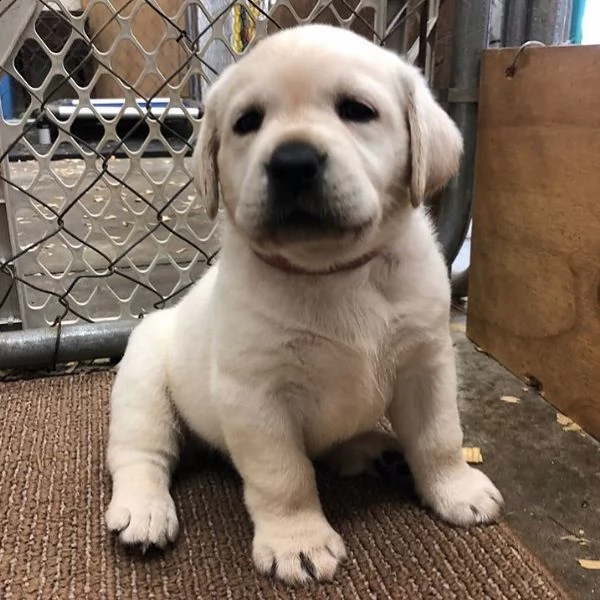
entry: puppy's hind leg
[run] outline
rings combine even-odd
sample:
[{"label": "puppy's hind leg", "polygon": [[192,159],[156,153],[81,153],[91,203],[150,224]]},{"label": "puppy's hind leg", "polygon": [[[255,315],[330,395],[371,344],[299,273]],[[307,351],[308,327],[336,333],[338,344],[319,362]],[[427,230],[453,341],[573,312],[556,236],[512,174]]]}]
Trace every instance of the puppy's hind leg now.
[{"label": "puppy's hind leg", "polygon": [[107,460],[113,483],[112,499],[105,515],[108,529],[119,532],[122,543],[141,545],[144,550],[153,545],[164,547],[177,536],[178,523],[174,504],[169,490],[171,474],[178,458],[179,450],[177,419],[167,393],[167,378],[169,338],[172,321],[172,311],[167,310],[148,316],[133,332],[119,367],[111,398],[111,416],[107,454]]},{"label": "puppy's hind leg", "polygon": [[374,430],[356,436],[336,446],[322,457],[319,460],[330,469],[342,477],[350,477],[362,474],[367,474],[380,477],[384,479],[393,479],[406,476],[409,472],[408,467],[404,459],[401,447],[395,435],[384,431]]}]

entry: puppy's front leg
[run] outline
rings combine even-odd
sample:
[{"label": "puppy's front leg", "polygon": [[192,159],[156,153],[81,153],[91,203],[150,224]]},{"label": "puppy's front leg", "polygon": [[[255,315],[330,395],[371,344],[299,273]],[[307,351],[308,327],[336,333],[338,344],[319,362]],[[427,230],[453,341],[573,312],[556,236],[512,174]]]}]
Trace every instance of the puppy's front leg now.
[{"label": "puppy's front leg", "polygon": [[402,446],[418,490],[424,502],[432,508],[439,516],[452,523],[465,526],[493,521],[499,514],[503,501],[501,495],[489,479],[482,472],[467,465],[462,456],[462,436],[456,398],[457,392],[455,358],[450,336],[421,349],[412,366],[398,374],[394,398],[389,410],[389,417]]},{"label": "puppy's front leg", "polygon": [[220,385],[219,404],[228,449],[235,465],[243,479],[246,504],[254,524],[253,560],[260,572],[269,573],[289,583],[300,583],[312,580],[328,580],[332,578],[339,563],[346,555],[342,539],[327,522],[320,505],[313,466],[305,452],[301,424],[294,416],[292,402],[283,395],[269,392],[259,393],[251,392],[231,383]]}]

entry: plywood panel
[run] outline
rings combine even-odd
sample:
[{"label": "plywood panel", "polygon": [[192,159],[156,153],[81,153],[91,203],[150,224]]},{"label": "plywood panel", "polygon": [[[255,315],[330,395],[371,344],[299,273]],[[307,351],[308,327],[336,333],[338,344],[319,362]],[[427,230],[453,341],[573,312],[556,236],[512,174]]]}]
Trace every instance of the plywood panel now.
[{"label": "plywood panel", "polygon": [[486,51],[482,63],[472,253],[469,290],[468,335],[486,351],[522,378],[530,378],[541,386],[548,400],[600,439],[600,46],[529,48],[521,56],[514,78],[507,78],[506,68],[512,63],[516,49]]},{"label": "plywood panel", "polygon": [[[117,77],[107,76],[101,79],[94,90],[97,97],[123,97],[122,84],[118,82],[119,77],[135,88],[138,93],[144,97],[169,95],[159,88],[167,78],[173,86],[181,83],[184,73],[177,73],[181,66],[186,62],[187,55],[182,45],[176,41],[179,32],[164,17],[144,2],[130,2],[130,0],[110,0],[106,2],[83,0],[84,9],[89,7],[88,25],[94,46],[101,52],[107,52],[108,56],[102,59],[103,63],[109,65]],[[183,26],[184,18],[175,19],[183,3],[182,0],[156,0],[156,4],[162,12],[179,26]],[[132,37],[121,37],[122,24],[127,23],[131,29]],[[155,57],[147,62],[146,54],[156,52]],[[181,90],[183,96],[186,90]]]},{"label": "plywood panel", "polygon": [[[334,0],[314,16],[310,22],[340,26],[340,18],[344,20],[350,19],[359,4],[359,0]],[[351,25],[351,30],[369,39],[374,39],[375,23],[375,11],[371,8],[363,8],[354,19]],[[286,6],[279,5],[272,13],[272,19],[267,26],[268,33],[273,33],[282,28],[288,28],[296,26],[298,22]],[[315,6],[315,0],[290,0],[290,4],[300,19],[305,19],[311,14]]]}]

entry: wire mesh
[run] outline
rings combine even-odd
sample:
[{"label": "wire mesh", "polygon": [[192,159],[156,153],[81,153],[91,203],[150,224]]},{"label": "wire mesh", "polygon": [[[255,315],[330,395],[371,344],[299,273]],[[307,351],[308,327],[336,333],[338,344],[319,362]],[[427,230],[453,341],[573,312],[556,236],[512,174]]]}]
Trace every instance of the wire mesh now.
[{"label": "wire mesh", "polygon": [[245,54],[258,40],[283,27],[312,22],[323,22],[350,28],[380,44],[392,45],[431,72],[433,37],[439,2],[422,0],[406,2],[370,0],[18,0],[34,4],[31,20],[17,33],[2,25],[11,6],[0,8],[0,38],[18,35],[5,57],[0,56],[0,328],[32,328],[136,318],[152,310],[170,305],[209,267],[220,249],[214,225],[208,220],[193,186],[189,162],[202,114],[202,97],[206,88],[226,66]]}]

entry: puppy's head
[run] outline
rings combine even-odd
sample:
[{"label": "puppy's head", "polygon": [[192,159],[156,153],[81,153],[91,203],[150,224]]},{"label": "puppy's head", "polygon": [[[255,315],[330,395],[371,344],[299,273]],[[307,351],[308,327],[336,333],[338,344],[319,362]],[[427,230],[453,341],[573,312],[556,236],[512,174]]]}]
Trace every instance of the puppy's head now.
[{"label": "puppy's head", "polygon": [[210,217],[215,218],[220,199],[234,227],[244,235],[255,250],[278,254],[298,264],[323,267],[373,251],[389,221],[400,217],[451,178],[458,167],[462,144],[458,129],[433,98],[420,72],[393,54],[346,30],[322,25],[312,25],[282,31],[262,41],[245,58],[226,70],[209,92],[198,141],[194,154],[195,177]]}]

